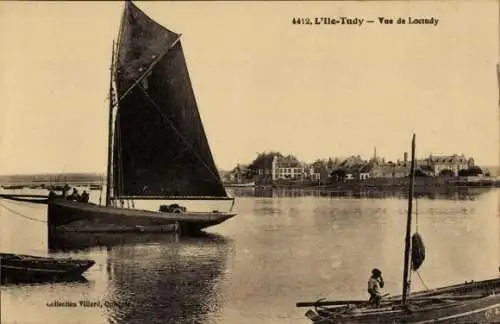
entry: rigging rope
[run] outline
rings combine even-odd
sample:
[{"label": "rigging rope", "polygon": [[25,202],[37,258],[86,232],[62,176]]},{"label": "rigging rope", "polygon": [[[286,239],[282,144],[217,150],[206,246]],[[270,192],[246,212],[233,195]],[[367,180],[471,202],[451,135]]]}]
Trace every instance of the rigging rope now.
[{"label": "rigging rope", "polygon": [[425,283],[420,274],[418,270],[414,271],[416,272],[421,282],[426,289],[426,290],[430,290],[426,284]]},{"label": "rigging rope", "polygon": [[416,229],[417,234],[418,232],[418,199],[415,199],[415,210],[416,216],[415,214]]},{"label": "rigging rope", "polygon": [[38,222],[46,223],[46,221],[33,218],[30,217],[22,214],[8,207],[1,203],[0,202],[0,206],[4,208],[17,215],[27,219],[30,220]]},{"label": "rigging rope", "polygon": [[25,202],[21,201],[9,200],[9,203],[20,205],[23,205],[25,207],[37,209],[40,208],[39,205],[28,204]]}]

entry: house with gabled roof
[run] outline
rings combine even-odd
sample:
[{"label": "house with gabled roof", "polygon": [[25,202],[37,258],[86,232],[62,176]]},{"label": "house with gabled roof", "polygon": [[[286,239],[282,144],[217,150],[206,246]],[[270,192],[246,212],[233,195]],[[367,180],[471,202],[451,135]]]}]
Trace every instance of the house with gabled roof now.
[{"label": "house with gabled roof", "polygon": [[377,165],[370,171],[371,178],[400,178],[409,176],[410,172],[410,168],[409,164],[386,163],[387,164]]},{"label": "house with gabled roof", "polygon": [[227,176],[227,180],[231,181],[229,182],[242,183],[248,181],[251,174],[251,170],[249,169],[247,164],[237,164],[237,166],[232,170],[228,172]]},{"label": "house with gabled roof", "polygon": [[351,180],[355,179],[358,180],[364,180],[370,178],[370,171],[374,165],[373,161],[365,161],[358,157],[353,156],[341,162],[336,168],[329,170],[331,179],[342,180],[340,179]]}]

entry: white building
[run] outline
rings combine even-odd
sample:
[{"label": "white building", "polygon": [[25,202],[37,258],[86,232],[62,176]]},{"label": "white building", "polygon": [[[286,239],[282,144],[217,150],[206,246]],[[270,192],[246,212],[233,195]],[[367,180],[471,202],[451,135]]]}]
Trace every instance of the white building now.
[{"label": "white building", "polygon": [[432,166],[436,176],[440,174],[441,171],[446,170],[451,170],[456,177],[460,170],[469,168],[474,166],[474,158],[466,158],[463,154],[459,155],[455,154],[450,156],[436,156],[430,155],[428,159],[428,164]]},{"label": "white building", "polygon": [[274,156],[272,164],[272,181],[283,179],[309,179],[313,177],[314,173],[314,167],[306,165],[297,161],[284,157]]}]

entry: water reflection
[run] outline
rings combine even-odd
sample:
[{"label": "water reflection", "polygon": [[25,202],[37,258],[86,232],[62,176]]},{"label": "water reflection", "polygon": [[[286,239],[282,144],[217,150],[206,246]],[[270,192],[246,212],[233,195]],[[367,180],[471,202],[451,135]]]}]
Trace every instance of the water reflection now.
[{"label": "water reflection", "polygon": [[201,323],[218,311],[221,303],[217,286],[223,278],[225,264],[230,247],[230,241],[221,235],[207,234],[194,237],[182,237],[172,234],[148,233],[144,235],[130,234],[116,234],[60,233],[49,237],[49,249],[53,252],[65,251],[66,252],[79,250],[84,251],[100,250],[106,253],[105,264],[102,269],[106,274],[107,284],[106,293],[103,302],[108,319],[114,323]]},{"label": "water reflection", "polygon": [[139,233],[97,233],[75,232],[48,232],[48,248],[50,253],[80,251],[89,251],[95,248],[110,248],[122,245],[131,245],[161,243],[167,244],[178,241],[178,235],[171,233]]},{"label": "water reflection", "polygon": [[230,245],[227,239],[220,236],[206,236],[193,238],[182,238],[168,244],[150,244],[137,247],[122,245],[112,248],[108,256],[111,264],[111,278],[106,297],[108,318],[115,323],[201,323],[214,316],[221,306],[220,292],[217,286],[223,279],[225,265]]},{"label": "water reflection", "polygon": [[[376,199],[391,198],[407,199],[408,189],[404,187],[398,188],[387,188],[383,190],[376,188],[363,188],[339,190],[320,188],[263,188],[232,188],[233,195],[240,197],[267,197],[271,198],[286,197],[325,197],[348,198],[372,198]],[[458,200],[476,200],[482,195],[494,189],[488,188],[456,187],[415,187],[415,197],[433,199]]]},{"label": "water reflection", "polygon": [[73,277],[57,279],[57,278],[49,280],[43,280],[41,279],[37,280],[31,279],[33,280],[20,280],[7,277],[2,277],[1,286],[6,286],[33,285],[47,285],[57,283],[86,283],[90,282],[84,277],[80,275],[81,276],[73,276]]}]

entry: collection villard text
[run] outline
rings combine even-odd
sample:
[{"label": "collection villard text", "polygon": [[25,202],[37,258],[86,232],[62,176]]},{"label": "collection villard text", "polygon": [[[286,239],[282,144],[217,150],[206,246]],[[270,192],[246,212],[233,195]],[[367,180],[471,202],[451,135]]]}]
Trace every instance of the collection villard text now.
[{"label": "collection villard text", "polygon": [[114,301],[106,301],[102,302],[99,300],[95,301],[85,300],[81,300],[77,302],[67,300],[63,301],[56,300],[51,302],[46,303],[47,308],[48,307],[87,307],[91,308],[95,307],[100,308],[104,307],[121,306],[122,303]]},{"label": "collection villard text", "polygon": [[439,19],[432,17],[421,18],[411,17],[399,17],[395,18],[387,17],[376,17],[378,18],[373,20],[357,17],[292,17],[292,24],[297,25],[350,25],[361,26],[365,24],[394,25],[428,25],[437,26],[439,22]]}]

